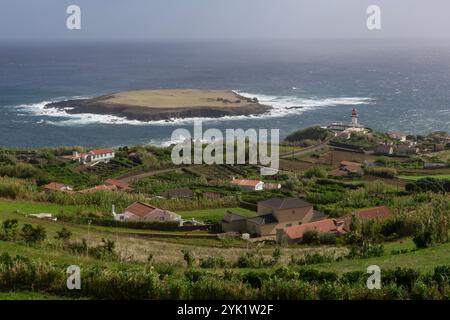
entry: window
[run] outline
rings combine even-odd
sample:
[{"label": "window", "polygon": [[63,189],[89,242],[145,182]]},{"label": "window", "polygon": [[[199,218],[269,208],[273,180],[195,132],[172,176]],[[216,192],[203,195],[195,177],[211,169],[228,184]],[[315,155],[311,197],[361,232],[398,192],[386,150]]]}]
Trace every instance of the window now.
[{"label": "window", "polygon": [[291,227],[292,226],[291,222],[290,224],[287,224],[286,227]]}]

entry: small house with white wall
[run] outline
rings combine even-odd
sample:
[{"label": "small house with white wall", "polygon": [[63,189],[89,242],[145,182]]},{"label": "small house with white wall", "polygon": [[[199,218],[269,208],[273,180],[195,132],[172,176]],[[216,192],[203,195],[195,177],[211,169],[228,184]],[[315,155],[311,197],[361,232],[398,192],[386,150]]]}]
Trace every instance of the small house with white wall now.
[{"label": "small house with white wall", "polygon": [[140,202],[136,202],[126,208],[124,212],[120,214],[116,214],[114,208],[113,211],[114,219],[118,221],[141,221],[145,222],[156,221],[178,221],[181,225],[182,221],[181,216],[175,213],[155,207],[145,203]]}]

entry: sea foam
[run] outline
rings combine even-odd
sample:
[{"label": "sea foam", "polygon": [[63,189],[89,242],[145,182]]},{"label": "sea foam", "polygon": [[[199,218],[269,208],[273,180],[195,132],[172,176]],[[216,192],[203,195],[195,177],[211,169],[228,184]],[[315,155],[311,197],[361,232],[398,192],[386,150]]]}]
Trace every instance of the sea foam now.
[{"label": "sea foam", "polygon": [[46,105],[52,102],[63,101],[69,99],[80,99],[89,97],[63,97],[31,104],[26,104],[15,106],[16,110],[29,115],[31,114],[39,118],[35,123],[47,124],[61,126],[78,126],[96,124],[137,125],[178,125],[189,124],[196,120],[201,120],[211,122],[218,122],[249,119],[258,119],[284,117],[291,115],[300,114],[314,109],[346,105],[354,106],[373,103],[373,99],[365,97],[342,97],[320,98],[316,97],[304,98],[296,96],[278,96],[249,93],[236,90],[235,93],[248,98],[257,98],[260,103],[273,107],[267,113],[259,115],[226,116],[218,118],[179,118],[167,120],[149,121],[130,120],[124,117],[117,116],[85,113],[79,114],[72,114],[68,113],[69,109],[45,108]]}]

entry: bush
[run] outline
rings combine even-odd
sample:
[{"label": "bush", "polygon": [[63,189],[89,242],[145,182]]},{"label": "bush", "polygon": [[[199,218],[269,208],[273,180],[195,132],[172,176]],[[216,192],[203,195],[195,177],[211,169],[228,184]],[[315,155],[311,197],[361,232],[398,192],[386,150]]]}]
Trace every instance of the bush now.
[{"label": "bush", "polygon": [[21,231],[21,236],[24,241],[28,244],[33,244],[40,243],[45,240],[46,236],[46,234],[45,230],[42,226],[38,225],[39,226],[34,227],[30,224],[24,224]]},{"label": "bush", "polygon": [[185,249],[181,250],[181,251],[183,255],[183,258],[187,264],[188,267],[192,267],[195,261],[195,258],[191,251]]},{"label": "bush", "polygon": [[310,245],[315,244],[319,244],[319,235],[318,231],[314,230],[309,230],[304,232],[301,242],[303,244],[308,244]]},{"label": "bush", "polygon": [[215,257],[210,256],[212,257],[202,258],[200,259],[199,266],[202,268],[224,268],[224,267],[228,266],[228,264],[225,258],[221,256],[213,256]]},{"label": "bush", "polygon": [[3,222],[0,234],[0,240],[7,241],[13,241],[17,240],[18,236],[18,220],[16,219],[10,219]]},{"label": "bush", "polygon": [[70,239],[72,235],[72,232],[64,227],[59,231],[57,231],[57,233],[54,238],[57,240],[61,241],[65,243],[67,243]]},{"label": "bush", "polygon": [[302,266],[306,265],[322,263],[333,262],[337,260],[339,260],[334,257],[334,255],[329,255],[316,253],[310,254],[308,253],[298,258],[293,255],[291,256],[291,260],[289,264],[290,265],[297,265]]}]

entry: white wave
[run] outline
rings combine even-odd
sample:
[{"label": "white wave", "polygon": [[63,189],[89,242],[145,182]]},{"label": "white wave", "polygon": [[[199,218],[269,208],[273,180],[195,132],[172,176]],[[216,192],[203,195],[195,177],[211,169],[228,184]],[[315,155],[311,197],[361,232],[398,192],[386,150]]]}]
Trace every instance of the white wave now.
[{"label": "white wave", "polygon": [[[71,114],[67,112],[71,108],[67,108],[63,110],[55,108],[46,108],[45,106],[50,103],[58,101],[65,101],[59,99],[55,99],[51,101],[44,101],[37,103],[20,105],[15,107],[16,109],[29,115],[30,114],[37,116],[42,116],[56,119],[53,120],[43,119],[38,120],[37,123],[42,124],[48,124],[64,126],[72,126],[94,124],[121,124],[140,125],[147,123],[135,120],[129,120],[123,117],[119,117],[110,115],[105,115],[85,113],[77,114]],[[74,97],[71,99],[78,99],[84,97]],[[25,114],[17,114],[21,116]]]},{"label": "white wave", "polygon": [[212,122],[267,118],[284,117],[289,115],[300,114],[306,111],[321,108],[343,105],[351,105],[353,106],[373,103],[372,98],[362,97],[309,98],[302,98],[295,96],[275,96],[259,94],[255,94],[239,91],[234,91],[235,93],[248,98],[257,98],[260,103],[273,107],[267,113],[259,115],[226,116],[218,118],[203,117],[189,118],[176,118],[168,120],[148,121],[130,120],[124,117],[86,113],[78,114],[72,114],[68,113],[69,109],[45,108],[46,105],[52,102],[63,101],[69,99],[79,99],[88,97],[63,97],[49,101],[43,101],[38,103],[21,105],[14,107],[22,113],[51,118],[49,119],[41,119],[36,123],[43,123],[62,126],[77,126],[93,124],[143,125],[178,125],[189,124],[196,120]]},{"label": "white wave", "polygon": [[262,115],[265,117],[283,117],[292,114],[299,114],[309,110],[318,109],[316,108],[332,107],[342,105],[349,105],[353,106],[369,104],[373,103],[373,99],[366,97],[344,97],[322,98],[303,98],[295,96],[277,96],[257,94],[247,93],[248,92],[235,91],[236,93],[248,98],[257,98],[261,104],[268,105],[273,107],[268,114]]}]

